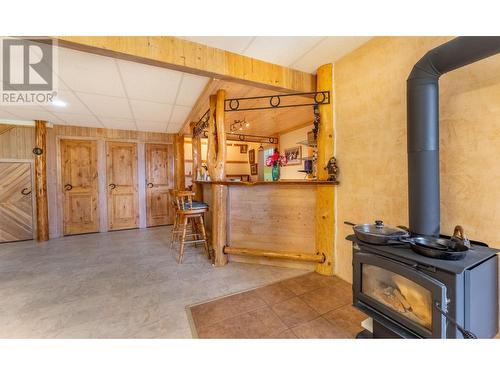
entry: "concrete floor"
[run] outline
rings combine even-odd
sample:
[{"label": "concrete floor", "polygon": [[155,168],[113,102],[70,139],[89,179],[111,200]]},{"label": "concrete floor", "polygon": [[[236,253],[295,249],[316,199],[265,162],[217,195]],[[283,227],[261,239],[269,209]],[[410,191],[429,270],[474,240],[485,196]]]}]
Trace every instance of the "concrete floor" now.
[{"label": "concrete floor", "polygon": [[170,227],[155,228],[66,237],[42,243],[31,241],[6,244],[0,244],[0,338],[191,338],[192,334],[186,306],[303,274],[307,271],[258,265],[231,263],[224,267],[214,269],[200,249],[188,249],[182,265],[177,264],[172,253],[168,250]]}]

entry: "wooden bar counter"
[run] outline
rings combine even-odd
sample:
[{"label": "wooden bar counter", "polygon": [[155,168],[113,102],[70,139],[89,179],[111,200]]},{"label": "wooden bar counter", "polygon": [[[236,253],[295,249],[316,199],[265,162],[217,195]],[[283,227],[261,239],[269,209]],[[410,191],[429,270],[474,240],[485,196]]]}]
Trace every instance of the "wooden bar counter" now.
[{"label": "wooden bar counter", "polygon": [[[316,199],[318,187],[331,187],[333,198],[336,182],[309,180],[281,180],[276,182],[268,181],[247,182],[231,181],[197,181],[203,188],[204,201],[210,206],[212,184],[228,185],[227,220],[227,246],[232,248],[255,249],[287,253],[317,254],[315,235],[316,211]],[[266,264],[313,270],[317,263],[285,259],[237,255],[230,254],[229,261]],[[211,233],[211,215],[206,215],[207,230]]]}]

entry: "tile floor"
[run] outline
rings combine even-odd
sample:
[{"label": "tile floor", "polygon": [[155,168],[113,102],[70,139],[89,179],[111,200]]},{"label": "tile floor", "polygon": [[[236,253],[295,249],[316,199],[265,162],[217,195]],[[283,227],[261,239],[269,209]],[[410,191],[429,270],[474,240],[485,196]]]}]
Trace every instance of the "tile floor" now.
[{"label": "tile floor", "polygon": [[360,323],[368,317],[351,306],[352,300],[352,292],[351,285],[335,277],[327,277],[312,273],[279,282],[263,287],[222,298],[206,303],[191,306],[191,312],[198,336],[202,338],[354,338],[357,333],[362,330]]},{"label": "tile floor", "polygon": [[[6,244],[0,244],[0,338],[192,338],[192,333],[186,306],[304,274],[306,271],[258,265],[232,263],[222,268],[214,268],[200,249],[188,248],[182,265],[177,264],[172,253],[168,250],[170,227],[155,228],[66,237],[42,243],[31,241]],[[241,308],[246,309],[244,302]]]}]

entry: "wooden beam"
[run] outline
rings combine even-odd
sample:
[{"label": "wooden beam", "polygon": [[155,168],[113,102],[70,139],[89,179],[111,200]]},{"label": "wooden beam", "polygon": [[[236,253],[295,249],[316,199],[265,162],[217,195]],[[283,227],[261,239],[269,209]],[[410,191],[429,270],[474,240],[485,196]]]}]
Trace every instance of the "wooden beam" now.
[{"label": "wooden beam", "polygon": [[35,155],[35,182],[36,200],[37,222],[37,241],[47,241],[49,238],[48,201],[47,186],[46,155],[47,157],[46,140],[46,121],[35,120],[35,147],[41,149],[42,153],[39,155]]},{"label": "wooden beam", "polygon": [[[192,162],[193,190],[195,194],[194,199],[199,201],[203,201],[203,190],[200,184],[195,182],[198,174],[198,170],[202,168],[201,138],[199,137],[192,137]],[[190,125],[191,134],[196,123],[192,122]]]},{"label": "wooden beam", "polygon": [[284,251],[283,252],[266,250],[256,249],[225,247],[224,252],[225,254],[244,255],[249,256],[264,257],[280,259],[286,259],[299,261],[314,262],[320,263],[325,261],[325,256],[322,254],[314,254],[300,253]]},{"label": "wooden beam", "polygon": [[176,134],[174,142],[174,185],[177,190],[185,190],[185,171],[184,148],[184,135],[180,135]]},{"label": "wooden beam", "polygon": [[[335,217],[334,213],[335,205],[335,188],[332,186],[317,186],[316,209],[316,224],[315,228],[316,238],[316,248],[326,256],[326,262],[316,265],[316,272],[325,275],[333,275],[334,271],[334,255]],[[317,143],[318,154],[317,165],[317,172],[318,180],[325,180],[329,177],[327,171],[324,169],[327,164],[329,159],[334,156],[334,150],[333,97],[333,68],[332,64],[327,64],[320,67],[317,72],[317,91],[329,90],[331,95],[330,104],[319,106],[320,114],[320,122]]]},{"label": "wooden beam", "polygon": [[226,177],[225,170],[227,150],[226,145],[226,137],[224,125],[225,110],[224,112],[225,90],[218,90],[217,95],[210,97],[210,110],[209,127],[208,150],[207,161],[209,168],[209,172],[211,179],[215,183],[212,187],[212,205],[211,209],[212,215],[212,245],[215,255],[214,266],[224,266],[227,262],[227,257],[223,251],[227,241],[227,209],[228,189],[227,185],[217,184],[218,181],[224,181]]},{"label": "wooden beam", "polygon": [[314,75],[278,65],[178,38],[162,36],[58,36],[52,38],[57,40],[59,46],[112,57],[133,61],[199,75],[254,85],[260,87],[285,91],[307,92],[315,90],[315,79]]}]

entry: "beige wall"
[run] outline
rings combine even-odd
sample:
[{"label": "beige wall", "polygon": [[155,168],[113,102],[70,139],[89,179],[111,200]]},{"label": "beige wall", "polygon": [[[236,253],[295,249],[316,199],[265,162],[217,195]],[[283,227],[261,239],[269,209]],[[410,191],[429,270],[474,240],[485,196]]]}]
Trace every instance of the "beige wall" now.
[{"label": "beige wall", "polygon": [[[341,174],[337,205],[337,254],[336,271],[341,278],[351,281],[351,244],[344,239],[353,229],[341,223],[345,220],[361,223],[370,222],[379,218],[392,225],[408,225],[407,202],[406,114],[406,79],[416,61],[429,50],[451,39],[446,37],[377,37],[335,63],[336,152]],[[500,56],[496,56],[445,75],[440,79],[441,153],[441,233],[450,234],[456,224],[461,224],[470,238],[482,240],[500,249]]]},{"label": "beige wall", "polygon": [[[296,147],[298,142],[307,140],[307,133],[313,129],[312,125],[301,128],[293,130],[289,132],[280,134],[279,141],[279,148],[280,154],[284,154],[286,149],[289,148]],[[303,172],[297,172],[304,169],[304,162],[302,161],[297,165],[288,165],[281,168],[280,173],[280,179],[304,179],[305,175]],[[312,156],[312,148],[305,146],[300,146],[302,149],[302,157]]]}]

